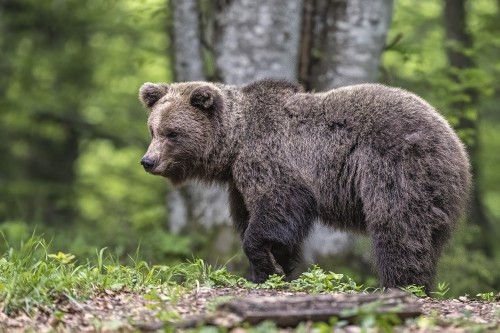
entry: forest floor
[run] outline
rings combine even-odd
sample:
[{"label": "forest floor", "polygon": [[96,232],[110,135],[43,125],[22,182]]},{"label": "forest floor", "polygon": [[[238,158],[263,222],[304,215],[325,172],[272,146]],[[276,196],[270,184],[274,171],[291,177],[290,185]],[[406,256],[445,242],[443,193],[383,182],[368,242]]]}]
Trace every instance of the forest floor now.
[{"label": "forest floor", "polygon": [[171,324],[177,322],[187,323],[194,322],[210,313],[214,313],[218,305],[234,297],[255,298],[270,296],[288,296],[307,293],[275,290],[253,289],[232,287],[226,288],[199,287],[187,292],[181,292],[176,296],[169,290],[167,295],[159,290],[145,290],[145,293],[120,292],[106,290],[85,301],[79,301],[66,297],[62,297],[56,300],[56,310],[44,311],[43,307],[38,309],[30,316],[21,312],[10,316],[0,313],[0,331],[13,332],[135,332],[228,332],[239,333],[254,332],[410,332],[500,332],[500,302],[472,300],[462,296],[458,299],[440,300],[427,297],[415,298],[422,312],[421,316],[398,323],[386,318],[368,313],[355,325],[340,321],[329,325],[305,322],[295,328],[277,328],[271,321],[252,327],[244,326],[228,329],[199,325],[193,329],[182,329]]},{"label": "forest floor", "polygon": [[[213,333],[316,332],[320,333],[335,332],[500,332],[500,294],[488,293],[476,295],[477,299],[464,296],[454,299],[442,299],[449,290],[448,284],[438,284],[437,290],[430,294],[436,298],[426,297],[421,287],[409,286],[404,290],[389,290],[385,292],[360,285],[348,276],[325,271],[316,265],[289,283],[275,274],[262,284],[257,285],[231,273],[224,267],[215,268],[199,259],[173,265],[152,265],[134,258],[131,265],[121,265],[103,249],[99,250],[94,261],[88,260],[82,264],[70,253],[51,253],[48,243],[38,236],[33,236],[16,249],[11,248],[0,257],[0,332],[194,332]],[[292,328],[280,328],[276,323],[282,325],[297,326]]]}]

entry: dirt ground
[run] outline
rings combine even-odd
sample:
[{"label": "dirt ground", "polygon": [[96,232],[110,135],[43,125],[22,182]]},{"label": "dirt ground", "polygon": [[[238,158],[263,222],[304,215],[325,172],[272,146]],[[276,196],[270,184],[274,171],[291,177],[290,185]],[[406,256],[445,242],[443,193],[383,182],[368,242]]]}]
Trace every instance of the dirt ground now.
[{"label": "dirt ground", "polygon": [[[167,301],[161,301],[163,295],[167,300],[169,296],[159,293],[155,300],[146,300],[142,294],[109,291],[98,295],[92,300],[81,302],[62,297],[57,303],[57,312],[40,310],[30,317],[22,313],[11,317],[0,312],[0,331],[13,332],[33,331],[38,332],[121,332],[137,331],[152,332],[163,329],[164,321],[179,321],[173,314],[177,313],[183,322],[202,316],[215,309],[218,304],[233,297],[283,296],[295,294],[284,291],[229,288],[208,288],[202,287],[182,296],[172,305]],[[500,302],[483,302],[460,297],[459,299],[439,300],[428,298],[418,298],[424,316],[405,325],[396,327],[395,332],[500,332]],[[350,333],[361,332],[360,327],[350,325],[334,331]],[[243,328],[235,328],[229,332],[238,333],[245,333]],[[282,332],[291,332],[293,329],[283,329]]]}]

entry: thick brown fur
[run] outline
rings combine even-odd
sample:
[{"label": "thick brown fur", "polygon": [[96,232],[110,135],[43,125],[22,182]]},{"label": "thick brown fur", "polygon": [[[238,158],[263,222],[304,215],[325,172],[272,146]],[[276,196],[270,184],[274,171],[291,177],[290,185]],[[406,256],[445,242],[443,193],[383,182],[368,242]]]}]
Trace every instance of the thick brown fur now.
[{"label": "thick brown fur", "polygon": [[230,196],[230,208],[235,226],[242,238],[244,251],[250,261],[254,281],[263,282],[272,273],[290,275],[300,254],[301,245],[316,219],[337,229],[366,233],[372,238],[375,264],[382,287],[395,287],[413,284],[425,286],[427,290],[432,285],[441,251],[466,206],[471,180],[469,163],[464,147],[444,118],[429,104],[417,96],[404,90],[377,84],[364,84],[345,87],[322,93],[305,93],[299,85],[281,80],[262,80],[243,87],[201,82],[176,83],[171,85],[146,83],[140,90],[140,99],[150,111],[148,122],[153,139],[143,161],[149,172],[170,178],[176,184],[190,179],[228,184]]}]

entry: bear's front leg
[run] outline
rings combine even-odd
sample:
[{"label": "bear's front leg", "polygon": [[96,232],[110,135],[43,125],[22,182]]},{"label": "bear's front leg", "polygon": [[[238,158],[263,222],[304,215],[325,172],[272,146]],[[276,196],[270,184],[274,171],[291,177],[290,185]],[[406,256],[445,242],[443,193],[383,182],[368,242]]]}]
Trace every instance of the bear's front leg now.
[{"label": "bear's front leg", "polygon": [[262,283],[266,281],[270,275],[276,274],[279,275],[286,275],[281,265],[279,264],[271,251],[272,243],[254,235],[250,236],[251,232],[247,232],[247,236],[243,240],[243,249],[250,262],[251,272],[251,276],[250,280],[256,283]]},{"label": "bear's front leg", "polygon": [[[249,237],[245,247],[249,256],[261,256],[260,261],[258,258],[253,260],[260,265],[254,268],[251,260],[252,281],[265,281],[270,274],[289,275],[292,271],[300,253],[300,247],[296,247],[290,250],[283,246],[273,246],[269,244],[263,247],[259,240],[262,238],[257,236],[252,238]],[[249,224],[250,215],[245,204],[243,197],[234,184],[231,184],[229,188],[229,198],[230,210],[234,226],[240,235],[243,242],[245,239],[245,234]],[[266,249],[265,253],[260,253],[262,248]],[[273,269],[267,269],[264,267],[270,267]]]},{"label": "bear's front leg", "polygon": [[317,216],[317,203],[312,193],[307,187],[297,184],[293,187],[280,186],[277,191],[268,192],[249,209],[250,216],[248,225],[243,235],[243,249],[251,264],[253,281],[259,283],[266,281],[270,275],[275,274],[289,276],[297,259],[302,242],[309,232],[313,223]]},{"label": "bear's front leg", "polygon": [[243,243],[243,248],[245,253],[249,259],[250,263],[251,273],[250,281],[257,283],[262,283],[266,281],[270,275],[276,274],[281,276],[286,274],[281,266],[276,260],[274,256],[270,250],[270,246],[266,245],[264,248],[261,246],[257,246],[258,243],[254,243],[245,241]]}]

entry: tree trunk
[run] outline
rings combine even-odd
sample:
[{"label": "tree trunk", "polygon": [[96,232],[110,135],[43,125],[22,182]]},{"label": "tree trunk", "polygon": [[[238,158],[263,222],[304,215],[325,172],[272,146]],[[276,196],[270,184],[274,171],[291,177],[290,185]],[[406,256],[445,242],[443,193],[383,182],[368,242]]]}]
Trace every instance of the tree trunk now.
[{"label": "tree trunk", "polygon": [[[487,255],[492,255],[492,251],[491,244],[494,244],[490,238],[493,233],[492,227],[485,213],[485,209],[481,195],[480,183],[479,144],[478,127],[480,119],[480,113],[478,107],[478,90],[473,87],[467,87],[467,84],[462,83],[466,87],[460,93],[469,97],[467,100],[461,99],[450,106],[456,111],[459,116],[457,130],[462,131],[468,135],[466,143],[472,166],[474,186],[469,216],[469,222],[478,225],[481,231],[482,237],[485,241],[475,243],[481,244],[482,248]],[[447,40],[453,42],[446,49],[448,60],[452,69],[460,71],[475,68],[474,59],[464,51],[473,47],[473,40],[467,29],[466,6],[466,0],[445,0],[444,13],[444,20]],[[452,77],[457,83],[461,83],[461,78],[456,71],[451,73]],[[471,110],[474,112],[474,116],[469,115]]]},{"label": "tree trunk", "polygon": [[[199,17],[199,5],[197,0],[185,0],[181,1],[170,1],[173,14],[173,28],[175,81],[192,81],[207,80],[203,68],[202,41]],[[199,185],[185,185],[182,190],[174,190],[169,194],[168,203],[171,214],[171,227],[175,231],[180,231],[188,222],[193,220],[207,226],[229,222],[229,215],[227,201],[227,195],[222,191],[211,187]]]},{"label": "tree trunk", "polygon": [[179,82],[184,81],[192,81],[205,80],[205,76],[203,70],[203,62],[201,54],[201,46],[198,3],[198,0],[184,0],[182,1],[170,1],[173,15],[173,34],[174,48],[173,46],[174,56],[175,80]]},{"label": "tree trunk", "polygon": [[308,88],[321,91],[352,84],[377,81],[380,57],[385,44],[385,40],[392,16],[393,0],[313,0],[306,3],[304,13],[309,16],[304,22],[308,21],[312,23],[308,29],[304,29],[302,48],[311,51],[302,53],[301,65],[307,68],[300,68],[303,75],[302,79]]},{"label": "tree trunk", "polygon": [[235,0],[219,5],[216,20],[216,33],[215,49],[217,68],[220,76],[225,83],[232,84],[240,84],[266,77],[282,78],[296,80],[299,43],[300,39],[301,0],[276,0],[272,1],[264,0]]}]

